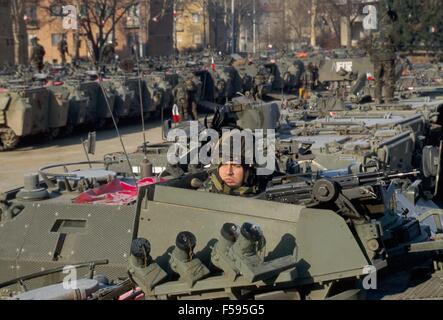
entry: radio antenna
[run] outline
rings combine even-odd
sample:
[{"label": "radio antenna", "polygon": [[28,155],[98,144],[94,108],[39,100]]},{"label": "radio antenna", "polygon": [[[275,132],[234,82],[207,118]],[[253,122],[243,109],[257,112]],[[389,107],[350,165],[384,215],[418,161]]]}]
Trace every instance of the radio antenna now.
[{"label": "radio antenna", "polygon": [[139,92],[139,100],[141,116],[142,124],[143,146],[143,150],[144,158],[140,165],[141,170],[140,171],[141,177],[144,178],[153,177],[153,166],[150,162],[147,156],[147,147],[146,130],[144,112],[143,92],[142,89],[142,78],[141,80],[142,74],[141,69],[139,52],[140,46],[138,45],[134,48],[137,65],[137,73]]},{"label": "radio antenna", "polygon": [[144,159],[147,160],[147,151],[146,146],[147,148],[146,130],[145,123],[144,108],[143,95],[142,88],[141,73],[140,56],[139,58],[138,46],[134,46],[136,47],[132,49],[135,51],[136,62],[137,64],[137,76],[138,80],[139,98],[140,109],[142,124],[143,146]]},{"label": "radio antenna", "polygon": [[94,64],[96,71],[98,75],[98,83],[104,97],[106,105],[111,116],[113,123],[115,129],[123,150],[129,169],[134,180],[135,185],[137,189],[138,194],[139,188],[137,183],[137,179],[136,177],[124,143],[118,127],[118,125],[109,101],[108,95],[102,84],[103,80],[100,73],[100,67],[95,58],[92,48],[88,44],[88,48],[92,63]]}]

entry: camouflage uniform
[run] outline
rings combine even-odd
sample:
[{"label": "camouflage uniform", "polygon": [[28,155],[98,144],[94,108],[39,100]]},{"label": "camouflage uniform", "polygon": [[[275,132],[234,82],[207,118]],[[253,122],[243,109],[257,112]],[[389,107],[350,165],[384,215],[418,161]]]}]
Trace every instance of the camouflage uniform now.
[{"label": "camouflage uniform", "polygon": [[312,63],[309,63],[304,74],[303,75],[303,87],[308,90],[314,90],[315,86],[316,79],[315,78],[315,71],[314,67]]},{"label": "camouflage uniform", "polygon": [[44,57],[46,53],[44,48],[43,46],[39,44],[37,40],[34,40],[31,54],[30,61],[33,67],[34,68],[39,72],[43,71],[44,63]]},{"label": "camouflage uniform", "polygon": [[290,92],[294,90],[298,93],[298,90],[301,86],[302,75],[304,71],[304,67],[303,62],[297,60],[290,66],[284,76],[285,90],[286,92]]},{"label": "camouflage uniform", "polygon": [[375,89],[375,99],[377,103],[382,103],[383,87],[385,90],[385,94],[386,102],[392,102],[394,95],[396,82],[395,75],[395,69],[396,51],[394,41],[393,25],[394,19],[388,14],[388,10],[384,4],[379,4],[379,11],[380,15],[379,22],[379,30],[372,33],[372,43],[371,54],[374,65],[376,86]]},{"label": "camouflage uniform", "polygon": [[66,54],[69,54],[68,49],[68,44],[65,38],[64,38],[59,42],[58,46],[58,50],[60,54],[61,58],[61,62],[64,66],[67,62],[66,57]]},{"label": "camouflage uniform", "polygon": [[113,44],[109,44],[109,43],[105,45],[102,50],[101,60],[103,64],[110,64],[114,61],[115,57],[115,48]]},{"label": "camouflage uniform", "polygon": [[186,121],[190,117],[194,120],[198,120],[198,116],[197,105],[195,97],[196,91],[195,85],[191,80],[187,80],[186,82],[180,85],[174,90],[174,94],[175,102],[178,106],[180,115],[182,120]]}]

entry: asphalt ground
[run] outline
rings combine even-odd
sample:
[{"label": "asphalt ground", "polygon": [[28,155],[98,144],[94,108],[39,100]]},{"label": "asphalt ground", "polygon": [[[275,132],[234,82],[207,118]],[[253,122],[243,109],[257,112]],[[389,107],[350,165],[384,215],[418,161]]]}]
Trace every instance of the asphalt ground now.
[{"label": "asphalt ground", "polygon": [[[48,165],[71,162],[82,161],[86,161],[85,153],[80,139],[86,139],[88,135],[88,130],[83,130],[65,138],[48,141],[41,137],[35,137],[31,139],[27,139],[19,145],[18,149],[7,152],[0,152],[0,193],[14,188],[23,186],[23,176],[27,173],[37,172],[41,168]],[[96,151],[95,155],[91,155],[89,159],[98,161],[103,160],[104,155],[114,152],[119,152],[123,151],[121,144],[115,129],[110,128],[97,131],[97,138]],[[123,124],[118,126],[125,146],[128,153],[135,152],[138,146],[143,144],[142,128],[141,124]],[[146,123],[146,131],[147,141],[151,143],[158,143],[162,142],[162,130],[160,121]]]}]

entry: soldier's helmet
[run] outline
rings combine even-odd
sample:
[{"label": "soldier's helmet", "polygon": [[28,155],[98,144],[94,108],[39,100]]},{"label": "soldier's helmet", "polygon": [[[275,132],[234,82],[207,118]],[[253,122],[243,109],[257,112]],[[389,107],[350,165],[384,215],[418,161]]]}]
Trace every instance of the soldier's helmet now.
[{"label": "soldier's helmet", "polygon": [[222,136],[217,143],[214,151],[216,151],[215,158],[213,161],[218,168],[224,164],[228,164],[229,163],[243,166],[245,172],[244,183],[245,186],[252,186],[256,184],[257,180],[257,163],[255,157],[255,148],[256,140],[251,130],[245,130],[241,131],[237,129],[224,132]]},{"label": "soldier's helmet", "polygon": [[255,138],[251,130],[241,130],[236,129],[223,132],[222,136],[217,143],[215,150],[219,152],[216,155],[217,157],[214,162],[218,164],[234,163],[248,167],[254,167],[256,163],[254,158],[255,142]]},{"label": "soldier's helmet", "polygon": [[36,36],[32,36],[30,40],[32,44],[37,44],[40,39]]}]

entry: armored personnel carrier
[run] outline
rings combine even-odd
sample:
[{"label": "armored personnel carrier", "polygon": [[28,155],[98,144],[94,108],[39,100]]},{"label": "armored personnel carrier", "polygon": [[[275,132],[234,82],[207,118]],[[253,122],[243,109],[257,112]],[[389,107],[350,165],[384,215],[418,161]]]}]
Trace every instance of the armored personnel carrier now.
[{"label": "armored personnel carrier", "polygon": [[84,74],[76,74],[60,80],[51,80],[45,75],[27,85],[21,80],[7,80],[7,88],[0,89],[0,151],[13,150],[18,144],[21,138],[44,134],[50,138],[54,138],[72,133],[78,127],[88,127],[97,130],[110,123],[113,116],[116,121],[124,119],[140,118],[142,110],[141,105],[142,102],[145,119],[158,116],[163,109],[170,108],[172,103],[172,90],[170,84],[174,81],[173,77],[154,75],[144,77],[139,81],[139,76],[113,76],[106,78],[98,79],[98,73],[94,71],[88,71]]},{"label": "armored personnel carrier", "polygon": [[[222,129],[237,128],[254,130],[259,129],[264,130],[271,129],[275,130],[279,128],[280,122],[280,113],[278,104],[257,102],[246,97],[237,98],[225,105],[217,105],[212,117],[206,116],[205,125],[199,123],[197,130],[194,134],[198,135],[203,134],[205,130],[212,129],[221,133]],[[160,144],[152,144],[140,145],[135,152],[128,154],[132,167],[128,166],[126,155],[121,152],[112,153],[105,155],[104,160],[110,163],[109,169],[125,176],[131,176],[132,172],[139,174],[143,171],[143,166],[147,163],[143,160],[148,159],[152,167],[151,171],[157,174],[179,177],[189,172],[201,171],[205,170],[203,166],[181,165],[171,166],[168,162],[167,156],[175,141],[173,140],[168,140],[168,132],[176,129],[180,129],[184,131],[188,138],[189,143],[191,139],[191,124],[195,125],[197,123],[184,122],[173,127],[169,125],[164,129],[164,142]],[[199,145],[200,149],[205,144],[203,140]]]},{"label": "armored personnel carrier", "polygon": [[68,106],[63,97],[44,87],[33,87],[22,86],[18,87],[11,87],[8,89],[3,89],[0,93],[0,150],[9,150],[15,148],[19,142],[20,138],[37,134],[50,133],[56,136],[58,131],[66,125],[68,116]]},{"label": "armored personnel carrier", "polygon": [[223,104],[233,99],[238,93],[242,93],[243,89],[243,85],[242,80],[239,73],[235,67],[230,65],[218,65],[212,72],[213,78],[216,85],[216,97],[215,102],[219,104]]},{"label": "armored personnel carrier", "polygon": [[[40,299],[50,296],[49,292],[58,292],[51,298],[86,299],[117,298],[126,290],[138,287],[147,299],[261,299],[440,298],[442,294],[426,291],[426,285],[439,285],[441,270],[441,211],[431,199],[427,178],[440,179],[441,149],[422,154],[423,171],[417,169],[416,151],[421,144],[427,145],[429,126],[425,116],[412,109],[408,115],[384,114],[351,115],[319,120],[292,128],[290,139],[302,138],[301,145],[291,151],[298,162],[310,162],[311,169],[289,175],[278,171],[269,176],[266,189],[255,197],[245,198],[209,193],[198,190],[208,176],[207,170],[184,170],[177,174],[163,170],[162,161],[167,145],[143,147],[134,155],[111,154],[102,162],[89,162],[48,166],[25,178],[25,187],[7,192],[1,196],[0,247],[0,286],[3,296],[15,299]],[[278,128],[278,105],[255,102],[244,98],[231,105],[222,107],[212,121],[213,127]],[[66,265],[91,268],[83,296],[74,295],[59,284],[63,279],[61,272]],[[373,289],[364,279],[376,272],[379,276],[378,290]],[[346,141],[322,141],[322,137],[343,134]],[[406,273],[407,278],[401,286],[391,284],[392,280]],[[96,274],[104,274],[113,281],[99,281]],[[142,164],[145,158],[153,159],[150,165]],[[316,139],[318,146],[305,140]],[[370,133],[383,132],[370,139]],[[414,272],[419,265],[421,273]]]},{"label": "armored personnel carrier", "polygon": [[426,145],[439,147],[441,138],[441,126],[438,122],[437,113],[425,108],[422,113],[417,110],[398,112],[369,111],[363,112],[353,111],[333,112],[327,117],[309,121],[299,121],[293,124],[294,128],[289,130],[289,135],[282,132],[280,137],[284,141],[288,139],[299,144],[309,145],[310,153],[315,154],[315,161],[318,166],[330,169],[346,168],[361,155],[365,160],[361,158],[358,162],[360,166],[367,166],[371,161],[376,168],[411,169],[421,162],[413,157],[421,157],[421,152]]},{"label": "armored personnel carrier", "polygon": [[[206,179],[204,171],[165,181],[156,178],[140,181],[137,188],[134,183],[106,169],[108,163],[88,163],[95,168],[79,169],[82,163],[43,167],[38,174],[25,177],[25,187],[5,193],[1,198],[1,223],[0,288],[3,296],[15,299],[94,299],[117,298],[126,291],[138,286],[146,299],[287,299],[414,298],[442,298],[440,293],[420,289],[431,284],[438,284],[441,264],[441,211],[432,207],[432,203],[419,192],[419,172],[375,172],[368,174],[340,175],[324,171],[322,175],[274,176],[265,191],[254,198],[237,197],[233,206],[231,196],[196,191],[197,182]],[[80,295],[59,284],[63,279],[62,268],[70,264],[70,269],[89,268],[89,280],[80,280],[84,292]],[[390,285],[392,279],[406,272],[410,278],[401,285]],[[430,207],[423,213],[417,214],[418,199]],[[368,280],[376,271],[379,276],[377,290]],[[420,266],[421,273],[414,272],[416,266]],[[105,280],[97,274],[105,274],[109,280]]]}]

